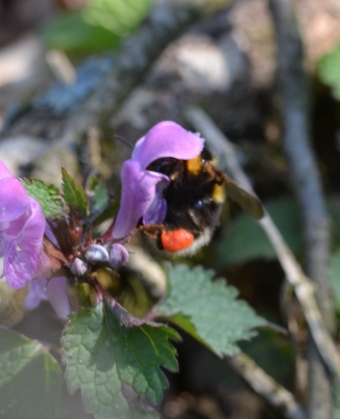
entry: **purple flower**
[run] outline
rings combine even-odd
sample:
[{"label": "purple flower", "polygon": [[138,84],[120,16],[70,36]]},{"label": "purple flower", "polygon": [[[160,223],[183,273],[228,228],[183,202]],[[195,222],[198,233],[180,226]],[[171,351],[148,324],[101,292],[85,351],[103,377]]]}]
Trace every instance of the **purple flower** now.
[{"label": "purple flower", "polygon": [[124,163],[121,174],[122,188],[121,204],[115,222],[112,233],[115,239],[125,239],[134,229],[141,218],[144,225],[149,224],[154,224],[163,222],[166,215],[166,202],[163,196],[163,190],[169,185],[170,181],[169,177],[163,174],[146,169],[151,163],[160,158],[173,158],[183,160],[187,160],[197,157],[203,149],[204,141],[199,135],[189,132],[177,124],[171,121],[165,121],[156,125],[143,137],[136,143],[131,158]]},{"label": "purple flower", "polygon": [[38,202],[28,196],[20,181],[13,176],[4,164],[0,160],[0,257],[4,257],[4,266],[2,276],[5,276],[9,286],[13,288],[23,288],[35,275],[36,270],[42,258],[42,245],[45,226],[45,220],[40,206]]},{"label": "purple flower", "polygon": [[[40,259],[35,274],[35,279],[29,282],[28,287],[28,292],[24,301],[24,305],[27,309],[32,310],[39,306],[39,305],[44,299],[49,301],[58,317],[63,320],[67,320],[70,312],[70,303],[67,288],[67,278],[63,276],[48,279],[53,273],[52,267],[48,255],[41,251]],[[56,239],[49,224],[46,222],[45,235],[49,241],[58,247],[58,244]]]},{"label": "purple flower", "polygon": [[60,319],[67,320],[67,317],[70,312],[70,305],[67,290],[67,277],[55,277],[48,281],[44,278],[36,279],[30,282],[29,289],[24,302],[25,307],[30,310],[36,309],[42,300],[49,300],[55,312]]}]

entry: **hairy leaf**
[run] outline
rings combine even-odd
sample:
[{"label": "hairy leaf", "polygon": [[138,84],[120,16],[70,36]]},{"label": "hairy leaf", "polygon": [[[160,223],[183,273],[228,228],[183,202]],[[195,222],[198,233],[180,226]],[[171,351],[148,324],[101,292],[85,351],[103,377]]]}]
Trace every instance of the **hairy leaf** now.
[{"label": "hairy leaf", "polygon": [[8,419],[17,419],[21,418],[30,419],[63,419],[67,417],[62,407],[62,381],[61,372],[59,366],[55,360],[48,352],[45,347],[38,342],[29,339],[13,331],[0,327],[0,417]]},{"label": "hairy leaf", "polygon": [[266,324],[265,320],[255,314],[252,308],[244,302],[237,299],[237,291],[234,287],[226,286],[224,279],[212,280],[214,272],[210,270],[205,270],[201,267],[190,268],[185,264],[173,265],[168,264],[166,269],[170,290],[168,297],[158,306],[157,312],[175,323],[194,337],[199,340],[220,356],[224,354],[232,355],[238,351],[236,341],[248,339],[254,335],[252,328]]},{"label": "hairy leaf", "polygon": [[59,190],[53,185],[47,185],[40,180],[34,179],[23,179],[22,183],[26,190],[29,196],[35,199],[41,206],[43,213],[46,218],[60,218],[64,216],[68,212],[68,208],[60,195]]},{"label": "hairy leaf", "polygon": [[80,185],[75,181],[75,179],[70,176],[64,168],[62,168],[62,176],[63,184],[62,186],[64,195],[63,196],[66,202],[75,210],[80,213],[80,215],[86,216],[88,213],[88,205],[86,196],[84,191]]},{"label": "hairy leaf", "polygon": [[163,390],[167,387],[167,381],[160,367],[173,371],[177,370],[177,364],[174,349],[168,339],[178,340],[178,336],[176,332],[162,325],[149,324],[133,317],[122,308],[118,310],[112,307],[108,301],[104,300],[90,310],[82,309],[77,313],[70,316],[70,321],[66,328],[63,339],[64,347],[63,360],[66,365],[66,376],[69,390],[72,394],[79,388],[82,394],[87,411],[93,414],[96,419],[110,419],[114,417],[121,419],[131,419],[138,418],[149,419],[157,417],[155,413],[147,410],[148,400],[155,404],[160,402]]}]

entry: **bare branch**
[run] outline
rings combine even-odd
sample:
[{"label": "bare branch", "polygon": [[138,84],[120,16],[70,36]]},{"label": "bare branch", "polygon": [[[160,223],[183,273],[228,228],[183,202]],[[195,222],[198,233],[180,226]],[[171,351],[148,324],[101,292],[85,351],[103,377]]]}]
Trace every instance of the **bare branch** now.
[{"label": "bare branch", "polygon": [[226,357],[226,360],[231,367],[247,382],[249,386],[271,406],[277,412],[287,419],[305,419],[305,413],[292,394],[269,376],[251,359],[247,355],[240,351],[238,354],[232,357]]}]

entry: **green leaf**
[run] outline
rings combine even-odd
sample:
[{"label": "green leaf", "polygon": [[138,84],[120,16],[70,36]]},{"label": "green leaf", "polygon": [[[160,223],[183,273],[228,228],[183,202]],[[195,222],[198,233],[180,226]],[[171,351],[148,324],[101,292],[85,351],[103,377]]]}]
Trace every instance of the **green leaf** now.
[{"label": "green leaf", "polygon": [[287,337],[270,328],[266,328],[264,329],[260,329],[257,336],[249,342],[241,342],[240,345],[241,349],[268,374],[277,382],[284,383],[287,378],[287,374],[293,370],[295,361],[293,348]]},{"label": "green leaf", "polygon": [[8,419],[19,419],[23,418],[28,419],[59,419],[67,417],[62,406],[62,381],[61,372],[59,366],[55,360],[48,352],[46,348],[38,342],[29,339],[13,331],[0,327],[0,417]]},{"label": "green leaf", "polygon": [[[228,265],[239,263],[243,263],[257,258],[276,259],[276,253],[265,233],[257,221],[245,214],[241,214],[230,226],[217,245],[216,252],[216,256],[214,260],[214,268],[221,269]],[[291,199],[281,199],[267,203],[265,206],[290,248],[295,254],[302,250],[302,238],[298,207],[296,203]]]},{"label": "green leaf", "polygon": [[60,195],[59,190],[53,185],[47,185],[40,180],[34,179],[22,179],[21,181],[27,192],[29,196],[35,199],[41,206],[43,213],[46,218],[60,218],[64,216],[68,212],[68,208]]},{"label": "green leaf", "polygon": [[162,325],[149,324],[133,317],[122,308],[118,310],[112,307],[106,299],[90,310],[82,309],[77,313],[70,316],[70,321],[66,328],[63,339],[64,347],[63,360],[66,366],[66,375],[69,391],[73,394],[77,389],[81,390],[86,409],[98,419],[108,419],[114,417],[121,419],[132,419],[137,418],[150,419],[158,416],[153,412],[142,412],[147,399],[156,404],[160,402],[163,390],[167,387],[167,381],[160,367],[166,368],[171,371],[177,371],[177,363],[174,349],[168,339],[179,340],[176,332]]},{"label": "green leaf", "polygon": [[63,196],[66,202],[75,210],[80,213],[80,215],[84,216],[88,215],[88,205],[86,196],[84,191],[81,186],[80,187],[74,178],[73,179],[63,167],[62,169],[62,176],[63,184],[62,186],[64,195]]},{"label": "green leaf", "polygon": [[86,7],[79,11],[64,14],[46,25],[42,32],[43,39],[49,48],[55,48],[70,52],[86,53],[98,51],[117,49],[122,39],[133,32],[148,13],[151,7],[152,0],[91,0]]},{"label": "green leaf", "polygon": [[254,334],[253,328],[267,324],[265,320],[255,314],[252,308],[244,302],[237,299],[237,291],[234,287],[226,286],[224,279],[212,281],[214,273],[212,270],[205,270],[200,267],[191,268],[183,264],[173,265],[167,264],[167,275],[169,282],[170,292],[166,299],[157,307],[157,313],[167,318],[199,340],[220,356],[224,354],[232,355],[238,351],[237,341],[251,338]]},{"label": "green leaf", "polygon": [[87,193],[90,198],[90,204],[91,212],[98,212],[108,207],[109,201],[109,194],[107,188],[102,184],[98,180],[95,176],[91,176],[87,182],[86,189]]},{"label": "green leaf", "polygon": [[317,65],[317,70],[320,76],[324,83],[332,88],[332,92],[334,96],[337,100],[340,100],[340,44],[334,50],[322,57],[319,61]]}]

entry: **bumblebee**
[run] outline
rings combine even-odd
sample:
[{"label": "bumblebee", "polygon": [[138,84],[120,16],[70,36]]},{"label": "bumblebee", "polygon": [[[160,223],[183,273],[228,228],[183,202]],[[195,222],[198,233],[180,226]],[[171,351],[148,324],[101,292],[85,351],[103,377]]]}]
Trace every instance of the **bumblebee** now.
[{"label": "bumblebee", "polygon": [[215,161],[210,151],[205,147],[198,157],[188,160],[180,160],[173,158],[160,158],[150,164],[146,169],[167,175],[171,181],[169,185],[164,191],[164,198],[167,203],[167,213],[163,224],[143,227],[143,231],[157,239],[158,248],[181,255],[193,254],[201,247],[208,244],[216,227],[219,223],[222,206],[227,196],[239,204],[243,210],[255,218],[260,219],[263,215],[263,210],[259,201],[240,187],[215,165]]}]

